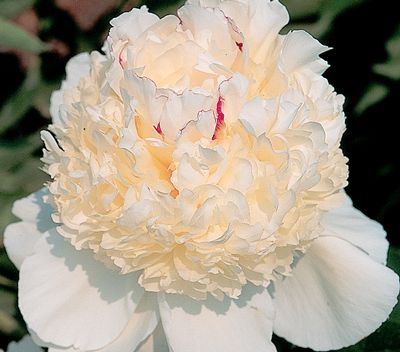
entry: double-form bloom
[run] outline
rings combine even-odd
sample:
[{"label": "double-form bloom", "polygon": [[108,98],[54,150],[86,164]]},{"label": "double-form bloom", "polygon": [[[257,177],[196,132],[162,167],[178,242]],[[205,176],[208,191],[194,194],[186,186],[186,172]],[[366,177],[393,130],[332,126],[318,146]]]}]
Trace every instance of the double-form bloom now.
[{"label": "double-form bloom", "polygon": [[76,55],[67,66],[67,76],[60,90],[53,94],[51,103],[52,125],[41,134],[45,144],[43,162],[51,180],[41,191],[15,203],[14,212],[22,221],[7,227],[5,242],[9,255],[20,270],[19,297],[20,310],[35,341],[53,352],[127,352],[140,351],[249,352],[276,351],[270,339],[273,332],[297,345],[318,350],[338,349],[355,343],[378,328],[394,307],[399,289],[398,276],[385,266],[388,245],[383,228],[356,210],[344,192],[348,171],[339,143],[344,130],[343,97],[336,94],[322,74],[328,65],[319,55],[328,49],[304,31],[293,31],[284,36],[278,33],[288,21],[287,10],[276,0],[190,0],[173,16],[159,18],[144,8],[132,10],[111,21],[112,27],[102,53]]}]

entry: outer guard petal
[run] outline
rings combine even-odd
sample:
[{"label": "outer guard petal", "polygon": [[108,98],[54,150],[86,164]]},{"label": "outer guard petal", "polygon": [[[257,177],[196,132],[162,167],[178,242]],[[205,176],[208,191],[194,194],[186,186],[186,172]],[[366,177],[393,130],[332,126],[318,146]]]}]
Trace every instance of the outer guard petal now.
[{"label": "outer guard petal", "polygon": [[33,249],[37,241],[43,234],[47,230],[55,226],[50,217],[51,211],[51,206],[43,202],[43,196],[47,194],[47,190],[43,189],[25,198],[16,201],[13,206],[13,213],[23,221],[11,224],[6,229],[4,235],[4,243],[9,257],[16,267],[19,269],[24,259],[33,252]]},{"label": "outer guard petal", "polygon": [[344,206],[330,211],[322,218],[322,224],[325,229],[324,235],[338,237],[343,239],[362,249],[369,254],[371,258],[381,263],[386,264],[386,262],[389,244],[386,238],[386,233],[381,224],[367,217],[360,211],[353,207],[349,197],[348,200]]},{"label": "outer guard petal", "polygon": [[293,276],[274,283],[275,287],[273,298],[276,309],[275,333],[296,345],[322,351],[342,348],[356,343],[376,330],[388,317],[397,301],[397,297],[399,290],[399,278],[393,271],[376,262],[367,255],[346,241],[333,237],[320,237],[299,261],[293,272]]},{"label": "outer guard petal", "polygon": [[274,314],[271,299],[266,289],[249,285],[243,289],[240,299],[234,300],[225,298],[222,302],[210,297],[207,301],[197,301],[181,295],[159,293],[161,319],[170,348],[175,352],[185,352],[189,351],[196,352],[212,351],[225,352],[254,352],[277,351],[271,342],[273,318]]},{"label": "outer guard petal", "polygon": [[78,251],[68,244],[55,230],[51,230],[36,243],[34,254],[25,259],[21,267],[19,286],[19,306],[28,326],[43,342],[52,347],[73,347],[79,350],[88,351],[102,348],[117,338],[127,325],[133,313],[143,294],[143,290],[137,283],[137,274],[121,275],[112,271],[99,262],[93,259],[91,251]]},{"label": "outer guard petal", "polygon": [[161,322],[160,322],[154,331],[139,347],[136,352],[168,352],[170,351],[168,345],[164,331]]}]

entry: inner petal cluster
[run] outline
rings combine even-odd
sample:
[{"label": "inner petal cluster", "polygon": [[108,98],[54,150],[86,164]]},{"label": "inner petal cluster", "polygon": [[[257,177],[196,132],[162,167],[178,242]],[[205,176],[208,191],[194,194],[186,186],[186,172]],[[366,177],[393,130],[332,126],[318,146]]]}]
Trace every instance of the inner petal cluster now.
[{"label": "inner petal cluster", "polygon": [[[135,271],[141,271],[139,282],[146,290],[185,294],[196,299],[205,299],[208,292],[221,300],[224,296],[238,297],[247,282],[265,286],[276,277],[290,274],[295,256],[305,251],[322,230],[320,220],[323,213],[340,204],[347,177],[346,159],[338,146],[344,129],[343,100],[321,75],[327,65],[318,55],[326,49],[305,32],[291,32],[285,36],[277,34],[287,21],[286,9],[276,1],[193,1],[180,9],[177,16],[168,16],[160,19],[143,8],[133,10],[115,19],[104,49],[105,55],[96,52],[74,58],[71,62],[66,81],[53,98],[54,124],[42,134],[46,146],[43,159],[52,179],[49,185],[55,210],[52,218],[59,224],[58,231],[78,249],[90,248],[99,260],[124,274]],[[74,65],[79,67],[79,80],[73,71]]]}]

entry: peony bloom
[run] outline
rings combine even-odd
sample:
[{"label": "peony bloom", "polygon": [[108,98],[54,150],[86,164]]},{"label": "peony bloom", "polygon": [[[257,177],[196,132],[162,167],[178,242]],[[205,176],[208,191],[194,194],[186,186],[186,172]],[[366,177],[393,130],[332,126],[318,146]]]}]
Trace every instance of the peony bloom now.
[{"label": "peony bloom", "polygon": [[297,345],[318,350],[336,349],[356,343],[379,327],[395,306],[400,285],[397,275],[385,266],[388,244],[382,227],[356,210],[344,192],[348,171],[339,143],[344,130],[343,97],[336,94],[322,74],[329,65],[318,56],[328,49],[304,31],[293,31],[285,35],[278,34],[288,21],[288,11],[276,0],[190,0],[173,16],[159,18],[142,7],[115,18],[103,51],[75,56],[67,66],[67,78],[51,100],[52,126],[41,134],[45,144],[43,162],[51,180],[42,190],[14,204],[14,214],[23,220],[6,228],[5,243],[10,257],[20,270],[19,307],[35,342],[53,352],[164,352],[249,352],[276,351],[271,341],[272,332]]}]

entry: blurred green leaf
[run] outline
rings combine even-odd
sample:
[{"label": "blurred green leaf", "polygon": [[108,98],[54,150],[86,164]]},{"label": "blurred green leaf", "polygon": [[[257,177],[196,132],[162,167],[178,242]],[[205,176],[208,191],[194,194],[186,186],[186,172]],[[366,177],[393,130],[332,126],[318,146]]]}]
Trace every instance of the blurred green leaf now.
[{"label": "blurred green leaf", "polygon": [[0,0],[0,16],[8,18],[12,18],[17,16],[23,12],[27,9],[33,6],[35,2],[35,0]]},{"label": "blurred green leaf", "polygon": [[0,178],[3,180],[0,184],[0,192],[7,194],[17,194],[15,193],[27,194],[35,191],[40,188],[47,179],[46,174],[42,171],[40,169],[43,165],[41,161],[36,158],[25,157],[25,159],[17,169],[10,171],[0,171]]},{"label": "blurred green leaf", "polygon": [[32,106],[34,98],[39,88],[40,76],[39,61],[28,72],[26,77],[23,83],[20,87],[9,99],[3,106],[0,111],[0,134],[10,127],[16,124],[23,116],[29,109]]},{"label": "blurred green leaf", "polygon": [[381,64],[375,64],[373,67],[373,71],[378,74],[384,76],[393,80],[399,80],[400,78],[400,58],[395,60],[391,60],[385,63]]},{"label": "blurred green leaf", "polygon": [[386,45],[386,48],[388,53],[390,57],[395,58],[400,58],[400,25],[397,30],[394,34],[389,40]]},{"label": "blurred green leaf", "polygon": [[[335,18],[343,12],[365,1],[366,0],[355,0],[351,1],[347,0],[310,0],[306,1],[296,0],[282,0],[282,2],[288,9],[291,18],[291,22],[286,28],[285,32],[289,30],[300,29],[305,30],[317,38],[320,38],[326,34],[330,29]],[[310,17],[317,17],[317,19],[310,23]]]},{"label": "blurred green leaf", "polygon": [[374,105],[382,100],[388,95],[389,91],[388,87],[382,84],[372,83],[367,88],[364,94],[357,104],[353,111],[357,114],[360,115],[366,110],[370,107]]},{"label": "blurred green leaf", "polygon": [[386,44],[386,50],[388,54],[389,58],[386,62],[382,63],[375,64],[373,67],[373,71],[378,74],[386,77],[393,80],[400,80],[400,25],[391,37]]},{"label": "blurred green leaf", "polygon": [[41,114],[41,115],[45,117],[50,118],[50,98],[52,93],[56,90],[60,88],[60,83],[58,82],[53,83],[49,82],[41,81],[40,84],[40,89],[38,89],[36,94],[34,98],[33,105]]},{"label": "blurred green leaf", "polygon": [[[0,142],[0,163],[2,166],[1,172],[11,171],[17,167],[21,163],[25,161],[35,151],[43,144],[40,138],[39,134],[35,134],[12,143],[5,144]],[[0,188],[1,190],[1,183]]]},{"label": "blurred green leaf", "polygon": [[142,1],[141,5],[148,5],[158,16],[162,17],[171,14],[175,14],[177,9],[178,8],[184,5],[185,1],[183,0],[172,1],[166,0],[161,0],[153,1],[155,0],[151,1]]},{"label": "blurred green leaf", "polygon": [[44,51],[48,48],[46,44],[42,42],[39,38],[26,31],[17,25],[11,22],[4,18],[0,17],[0,46],[11,49],[16,49],[36,53],[38,54]]},{"label": "blurred green leaf", "polygon": [[365,0],[351,0],[353,1],[345,0],[323,0],[321,6],[321,13],[325,15],[335,16],[342,12],[347,10],[347,9],[355,6],[362,3]]},{"label": "blurred green leaf", "polygon": [[321,7],[322,0],[309,0],[305,1],[293,0],[283,0],[282,2],[288,9],[288,11],[292,20],[295,20],[308,17],[314,15],[318,13]]}]

